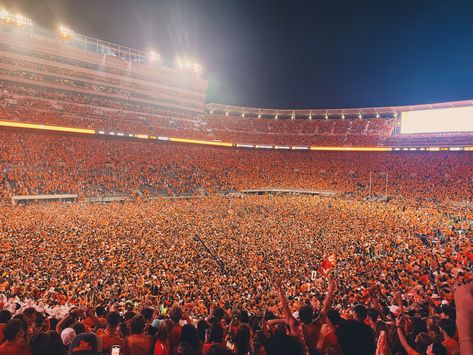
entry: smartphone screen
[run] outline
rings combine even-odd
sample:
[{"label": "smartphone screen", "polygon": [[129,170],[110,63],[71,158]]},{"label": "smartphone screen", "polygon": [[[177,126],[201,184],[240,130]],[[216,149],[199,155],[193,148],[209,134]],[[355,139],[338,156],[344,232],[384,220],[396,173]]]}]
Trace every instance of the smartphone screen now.
[{"label": "smartphone screen", "polygon": [[111,355],[120,355],[120,348],[122,348],[118,345],[113,345],[112,348]]},{"label": "smartphone screen", "polygon": [[236,350],[235,349],[235,344],[231,341],[227,341],[226,343],[226,347],[232,351]]}]

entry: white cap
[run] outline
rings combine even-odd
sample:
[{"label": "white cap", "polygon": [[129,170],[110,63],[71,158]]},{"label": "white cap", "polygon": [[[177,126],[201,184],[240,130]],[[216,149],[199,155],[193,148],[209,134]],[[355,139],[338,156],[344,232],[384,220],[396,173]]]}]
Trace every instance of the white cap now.
[{"label": "white cap", "polygon": [[76,336],[75,330],[72,328],[65,328],[61,333],[61,339],[64,345],[66,346],[70,345]]}]

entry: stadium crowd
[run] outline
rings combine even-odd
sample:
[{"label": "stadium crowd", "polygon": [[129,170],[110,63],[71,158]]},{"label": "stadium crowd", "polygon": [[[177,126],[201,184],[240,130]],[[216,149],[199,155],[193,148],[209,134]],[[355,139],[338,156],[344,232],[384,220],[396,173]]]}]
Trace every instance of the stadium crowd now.
[{"label": "stadium crowd", "polygon": [[[361,355],[473,354],[473,250],[472,245],[473,211],[451,202],[473,202],[473,161],[469,152],[447,152],[353,153],[232,149],[161,143],[120,138],[28,133],[1,128],[0,137],[0,355],[52,355],[56,354],[157,355],[285,355],[298,354]],[[335,120],[275,120],[200,114],[207,86],[197,80],[162,73],[156,75],[106,56],[74,58],[69,48],[56,49],[36,37],[24,37],[21,47],[9,39],[0,45],[0,118],[5,120],[243,143],[290,145],[379,145],[389,136],[398,120],[379,119]],[[105,204],[57,203],[10,206],[12,195],[76,193],[82,203],[84,197],[120,194],[134,198],[131,202]],[[218,196],[214,193],[268,187],[312,189],[337,192],[337,197],[291,196]],[[366,197],[395,195],[394,201],[367,201]],[[163,195],[193,199],[146,199]]]},{"label": "stadium crowd", "polygon": [[116,130],[124,132],[156,134],[165,136],[226,141],[226,142],[289,145],[356,146],[378,146],[390,133],[394,124],[393,120],[376,119],[342,120],[278,120],[232,117],[213,115],[203,115],[181,110],[171,110],[158,106],[132,100],[128,97],[124,98],[102,96],[98,91],[86,92],[76,92],[48,87],[0,81],[4,106],[0,108],[2,119],[85,128]]},{"label": "stadium crowd", "polygon": [[4,201],[11,195],[66,193],[76,193],[82,196],[94,196],[108,194],[133,194],[138,190],[145,194],[163,194],[172,195],[209,193],[256,188],[302,188],[337,192],[362,198],[375,195],[385,196],[387,183],[387,194],[399,198],[436,200],[473,201],[473,183],[470,172],[473,168],[473,162],[468,152],[425,152],[421,154],[415,152],[389,153],[266,151],[246,149],[234,149],[157,143],[145,141],[106,138],[65,136],[42,134],[27,134],[3,130],[0,133],[0,180],[7,189],[2,191]]},{"label": "stadium crowd", "polygon": [[[93,60],[89,57],[81,58],[77,58],[77,52],[72,54],[63,46],[61,56],[56,50],[56,54],[51,52],[51,48],[47,49],[43,47],[34,49],[30,48],[25,48],[24,44],[28,43],[28,39],[24,38],[23,46],[19,48],[18,44],[6,43],[0,44],[0,49],[5,56],[3,59],[6,65],[20,66],[26,69],[35,69],[36,71],[73,77],[122,86],[127,85],[132,88],[137,88],[145,90],[150,90],[157,87],[149,85],[152,83],[162,87],[163,83],[167,88],[166,93],[171,95],[182,94],[182,91],[169,91],[170,87],[175,87],[184,88],[188,90],[194,90],[194,96],[185,96],[188,98],[196,98],[195,93],[205,94],[206,88],[201,86],[197,86],[187,77],[178,78],[175,76],[169,79],[169,76],[157,75],[154,67],[151,71],[130,70],[130,68],[122,62],[110,58],[113,63],[107,62],[107,58],[99,57],[99,61]],[[72,67],[76,70],[66,70]],[[13,57],[15,61],[10,61]],[[95,74],[100,73],[99,77]]]},{"label": "stadium crowd", "polygon": [[[242,198],[213,197],[202,199],[127,203],[106,205],[54,204],[20,207],[0,207],[0,236],[2,241],[0,288],[2,294],[0,323],[4,334],[0,354],[33,354],[75,353],[88,346],[93,350],[101,346],[104,353],[110,354],[112,345],[120,345],[123,354],[305,354],[396,354],[459,354],[459,337],[465,347],[471,345],[467,334],[457,332],[456,325],[465,320],[464,315],[455,312],[453,296],[456,287],[472,281],[473,250],[471,244],[472,210],[442,208],[431,203],[421,208],[404,203],[377,203],[336,198],[251,196]],[[336,254],[329,281],[320,267],[331,254]],[[471,301],[462,312],[471,311]]]}]

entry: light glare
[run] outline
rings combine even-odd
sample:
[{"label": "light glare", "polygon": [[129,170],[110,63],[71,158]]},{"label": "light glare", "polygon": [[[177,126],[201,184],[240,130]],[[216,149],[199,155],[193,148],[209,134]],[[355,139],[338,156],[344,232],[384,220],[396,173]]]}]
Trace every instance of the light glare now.
[{"label": "light glare", "polygon": [[4,9],[0,10],[0,19],[7,24],[12,25],[18,26],[19,27],[27,26],[31,26],[33,23],[31,19],[18,13],[13,13],[13,12]]},{"label": "light glare", "polygon": [[473,132],[473,106],[466,106],[468,107],[424,110],[403,112],[401,118],[401,134],[424,133],[458,132]]},{"label": "light glare", "polygon": [[160,54],[155,51],[151,50],[150,49],[148,56],[149,54],[149,60],[151,63],[155,63],[159,61],[160,61],[161,57]]},{"label": "light glare", "polygon": [[176,61],[177,67],[180,70],[186,72],[191,72],[199,76],[203,73],[203,68],[201,65],[194,61],[184,58],[178,57]]},{"label": "light glare", "polygon": [[60,25],[58,29],[60,36],[65,40],[71,40],[74,36],[74,31],[67,27],[63,25]]}]

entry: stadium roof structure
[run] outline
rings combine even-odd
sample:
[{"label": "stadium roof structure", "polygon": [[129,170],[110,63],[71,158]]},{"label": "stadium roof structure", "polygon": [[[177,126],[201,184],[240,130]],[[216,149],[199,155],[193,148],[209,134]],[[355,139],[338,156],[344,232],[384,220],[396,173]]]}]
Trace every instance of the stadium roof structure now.
[{"label": "stadium roof structure", "polygon": [[439,103],[401,106],[392,106],[364,108],[319,109],[282,109],[260,108],[237,106],[213,103],[206,104],[206,111],[211,114],[223,114],[229,116],[276,118],[309,119],[340,118],[382,117],[389,118],[397,117],[400,113],[411,111],[433,109],[461,107],[473,105],[473,98],[472,100],[456,101]]}]

